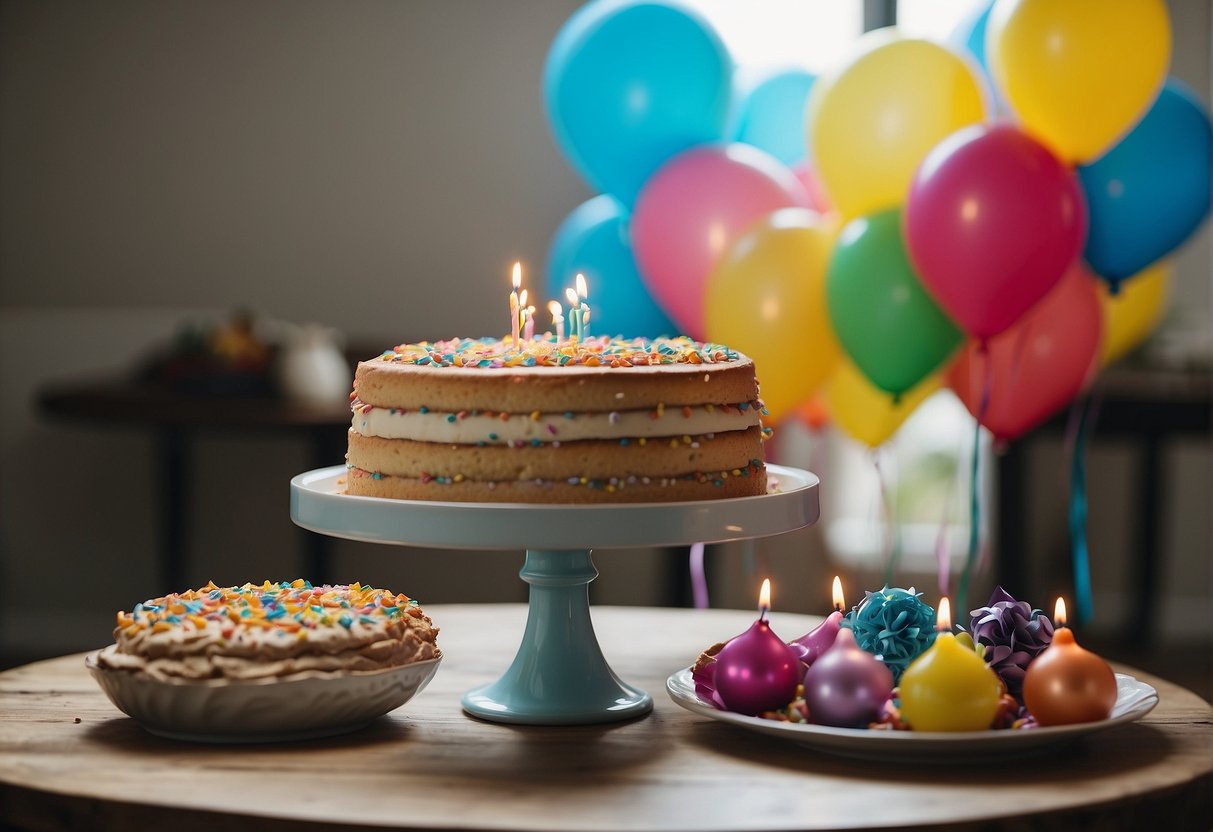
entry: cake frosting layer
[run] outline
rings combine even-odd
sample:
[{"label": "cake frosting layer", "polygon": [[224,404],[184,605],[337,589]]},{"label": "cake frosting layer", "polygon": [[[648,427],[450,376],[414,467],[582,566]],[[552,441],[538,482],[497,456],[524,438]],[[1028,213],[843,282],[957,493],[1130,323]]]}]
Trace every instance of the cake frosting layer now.
[{"label": "cake frosting layer", "polygon": [[405,439],[425,442],[471,444],[548,444],[590,439],[647,438],[712,434],[730,431],[743,431],[761,424],[760,404],[756,402],[655,408],[651,410],[614,410],[607,412],[544,412],[514,413],[491,411],[441,413],[425,408],[424,412],[371,406],[358,399],[353,402],[352,429],[359,434],[390,439]]},{"label": "cake frosting layer", "polygon": [[116,643],[98,653],[98,663],[104,667],[142,673],[161,680],[250,679],[281,677],[309,671],[371,671],[438,657],[437,630],[415,601],[403,595],[359,584],[316,587],[302,579],[289,583],[246,584],[232,587],[207,586],[148,600],[117,614]]}]

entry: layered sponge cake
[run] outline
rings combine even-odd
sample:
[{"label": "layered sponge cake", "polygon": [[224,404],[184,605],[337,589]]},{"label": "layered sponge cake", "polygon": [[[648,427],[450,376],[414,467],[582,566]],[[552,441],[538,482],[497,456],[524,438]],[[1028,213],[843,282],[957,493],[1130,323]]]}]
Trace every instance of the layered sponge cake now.
[{"label": "layered sponge cake", "polygon": [[548,333],[514,347],[509,340],[465,339],[402,345],[358,365],[352,397],[353,417],[349,438],[347,491],[355,495],[424,500],[554,503],[678,501],[756,495],[766,492],[763,413],[752,360],[724,346],[680,339],[595,338],[559,342]]}]

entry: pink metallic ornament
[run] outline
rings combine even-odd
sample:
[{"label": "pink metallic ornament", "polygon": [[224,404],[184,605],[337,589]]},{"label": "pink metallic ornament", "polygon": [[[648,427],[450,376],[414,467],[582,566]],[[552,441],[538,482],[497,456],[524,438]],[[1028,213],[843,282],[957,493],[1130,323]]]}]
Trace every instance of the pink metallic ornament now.
[{"label": "pink metallic ornament", "polygon": [[745,632],[728,642],[716,656],[714,682],[717,695],[728,710],[749,715],[782,708],[793,700],[802,672],[802,666],[796,653],[773,632],[765,618],[769,605],[769,579],[763,586],[758,620]]},{"label": "pink metallic ornament", "polygon": [[892,674],[886,665],[859,647],[850,629],[840,629],[831,647],[809,667],[804,676],[804,696],[809,709],[809,719],[813,723],[837,727],[865,727],[877,719],[893,688]]}]

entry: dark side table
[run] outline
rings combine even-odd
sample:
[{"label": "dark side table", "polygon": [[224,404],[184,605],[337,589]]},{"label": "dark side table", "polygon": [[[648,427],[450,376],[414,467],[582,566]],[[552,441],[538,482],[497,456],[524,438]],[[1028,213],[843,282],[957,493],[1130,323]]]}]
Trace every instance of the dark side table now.
[{"label": "dark side table", "polygon": [[[184,590],[191,466],[189,444],[202,431],[234,431],[276,436],[295,435],[309,443],[308,469],[338,464],[344,459],[350,416],[349,403],[307,404],[276,397],[189,395],[164,387],[126,380],[58,384],[39,391],[36,402],[43,414],[64,419],[85,420],[91,425],[141,428],[151,432],[155,440],[153,480],[163,487],[156,489],[154,516],[157,544],[158,588],[165,593]],[[302,564],[309,579],[318,583],[329,579],[330,538],[299,529]],[[287,482],[283,480],[284,510]]]},{"label": "dark side table", "polygon": [[[1160,583],[1164,510],[1169,498],[1164,456],[1168,441],[1185,436],[1213,437],[1211,393],[1213,374],[1208,368],[1174,368],[1127,364],[1111,367],[1098,378],[1091,394],[1093,409],[1088,426],[1088,445],[1106,440],[1128,441],[1136,451],[1139,468],[1133,491],[1131,553],[1132,604],[1122,638],[1136,648],[1150,647],[1157,608],[1154,600]],[[1027,469],[1028,453],[1033,442],[1045,436],[1063,435],[1069,415],[1068,410],[1026,436],[1012,442],[998,458],[998,505],[997,554],[1000,576],[1018,597],[1038,597],[1040,588],[1029,586],[1027,538],[1022,517],[1030,488]]]}]

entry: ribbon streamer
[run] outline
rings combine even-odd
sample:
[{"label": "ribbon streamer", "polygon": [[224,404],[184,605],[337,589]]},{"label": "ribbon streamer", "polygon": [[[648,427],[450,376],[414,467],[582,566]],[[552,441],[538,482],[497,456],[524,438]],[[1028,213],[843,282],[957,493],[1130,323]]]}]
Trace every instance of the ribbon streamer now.
[{"label": "ribbon streamer", "polygon": [[1087,623],[1093,615],[1093,603],[1087,533],[1088,505],[1086,482],[1086,446],[1093,407],[1090,400],[1075,403],[1071,416],[1077,415],[1077,426],[1073,433],[1070,472],[1070,496],[1068,517],[1076,611],[1079,622]]},{"label": "ribbon streamer", "polygon": [[888,481],[880,462],[879,450],[873,449],[870,454],[878,480],[878,485],[881,502],[882,519],[885,531],[884,544],[885,574],[884,581],[887,586],[895,585],[893,580],[902,550],[899,526],[889,492]]},{"label": "ribbon streamer", "polygon": [[988,411],[992,390],[992,365],[987,348],[984,343],[979,348],[979,355],[982,359],[982,392],[974,428],[972,453],[970,471],[971,486],[970,501],[970,526],[969,545],[966,561],[958,582],[957,599],[957,609],[962,615],[969,610],[967,595],[970,581],[978,558],[980,537],[980,491],[979,470],[981,427]]},{"label": "ribbon streamer", "polygon": [[692,592],[694,608],[699,609],[706,609],[710,607],[704,560],[705,543],[696,543],[691,545],[689,555]]}]

